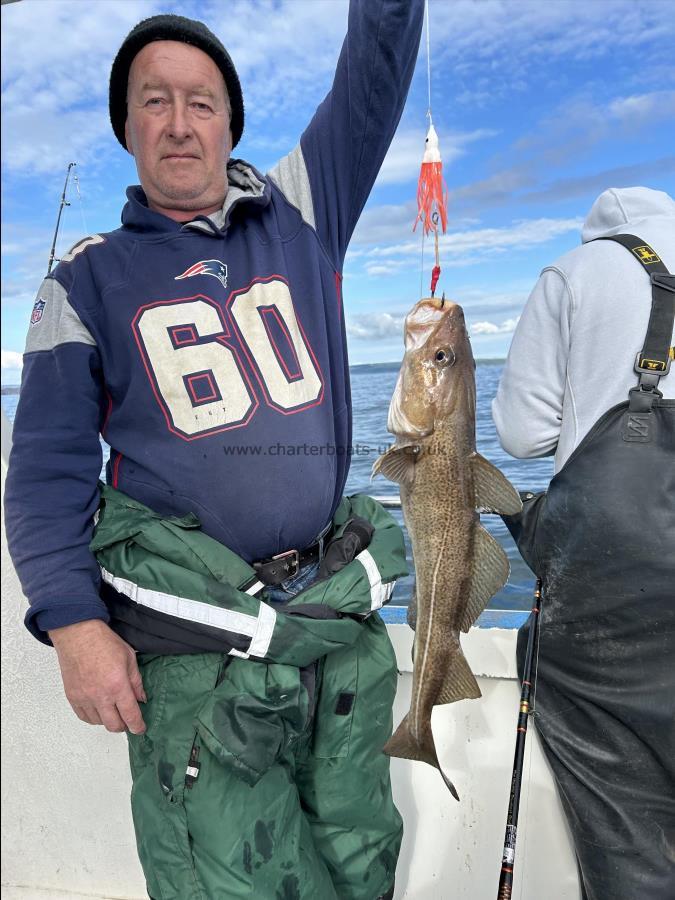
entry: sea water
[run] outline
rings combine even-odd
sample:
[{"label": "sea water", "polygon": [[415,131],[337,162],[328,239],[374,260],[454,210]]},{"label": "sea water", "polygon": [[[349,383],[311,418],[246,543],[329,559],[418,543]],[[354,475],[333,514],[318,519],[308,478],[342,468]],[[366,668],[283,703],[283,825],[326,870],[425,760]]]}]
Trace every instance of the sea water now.
[{"label": "sea water", "polygon": [[[380,453],[394,441],[386,429],[387,413],[400,365],[395,363],[352,366],[351,377],[353,415],[353,448],[350,471],[345,492],[396,497],[399,487],[380,476],[371,482],[370,475],[373,463]],[[501,361],[478,361],[476,371],[476,434],[478,451],[501,470],[517,489],[535,491],[545,489],[553,473],[553,459],[516,460],[504,452],[500,446],[491,416],[491,402],[495,395],[503,365]],[[520,557],[514,543],[499,516],[482,514],[482,525],[501,543],[509,558],[511,571],[508,583],[490,602],[490,608],[509,609],[530,609],[535,577]],[[406,605],[415,579],[412,574],[398,582],[392,598],[393,604]],[[13,421],[18,399],[17,394],[2,393],[2,407],[9,420]],[[409,570],[413,573],[411,548],[406,535]],[[401,510],[391,510],[400,524],[404,525]],[[109,448],[103,441],[104,465],[108,458]]]}]

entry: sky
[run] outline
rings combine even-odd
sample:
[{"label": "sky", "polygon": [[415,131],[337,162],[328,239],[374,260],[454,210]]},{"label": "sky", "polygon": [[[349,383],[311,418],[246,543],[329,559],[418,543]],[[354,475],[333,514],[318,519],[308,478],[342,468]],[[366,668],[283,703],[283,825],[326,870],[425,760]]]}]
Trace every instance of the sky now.
[{"label": "sky", "polygon": [[[609,187],[641,185],[675,194],[675,0],[430,0],[431,105],[449,194],[447,234],[440,239],[442,273],[438,289],[464,307],[475,358],[504,358],[525,301],[543,267],[580,243],[580,227],[596,196]],[[240,74],[246,108],[246,132],[235,153],[265,171],[292,149],[329,87],[347,23],[347,0],[95,0],[21,0],[2,5],[2,384],[17,384],[30,313],[46,269],[68,163],[76,162],[77,181],[70,182],[56,250],[57,258],[84,235],[118,228],[126,185],[138,182],[132,158],[116,142],[108,120],[107,89],[110,65],[125,35],[141,19],[161,11],[202,19],[226,45]],[[417,183],[427,126],[428,92],[426,42],[423,38],[412,87],[398,130],[351,243],[345,265],[343,292],[351,364],[399,361],[403,354],[403,319],[417,300],[428,293],[433,244],[414,231]]]}]

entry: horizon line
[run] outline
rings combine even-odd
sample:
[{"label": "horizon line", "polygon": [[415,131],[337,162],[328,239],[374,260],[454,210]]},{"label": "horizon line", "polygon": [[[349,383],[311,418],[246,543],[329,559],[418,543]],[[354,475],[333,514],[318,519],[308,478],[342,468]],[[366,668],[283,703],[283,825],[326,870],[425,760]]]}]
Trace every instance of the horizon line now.
[{"label": "horizon line", "polygon": [[[350,368],[369,365],[399,365],[403,360],[392,360],[388,361],[381,361],[366,363],[368,362],[356,363],[350,363]],[[505,362],[507,357],[475,357],[475,363],[484,362]]]},{"label": "horizon line", "polygon": [[[348,364],[350,369],[354,368],[377,365],[400,365],[402,360],[392,360],[388,361],[353,363]],[[506,357],[476,357],[475,359],[476,363],[493,363],[504,362],[506,361]],[[20,383],[12,382],[4,382],[0,381],[0,388],[20,388]]]}]

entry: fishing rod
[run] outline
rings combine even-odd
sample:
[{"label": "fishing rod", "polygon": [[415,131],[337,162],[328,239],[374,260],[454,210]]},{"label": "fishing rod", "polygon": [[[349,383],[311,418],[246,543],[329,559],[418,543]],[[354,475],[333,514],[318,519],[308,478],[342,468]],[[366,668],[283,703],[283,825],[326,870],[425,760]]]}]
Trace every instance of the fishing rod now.
[{"label": "fishing rod", "polygon": [[510,794],[500,876],[498,889],[497,900],[511,900],[517,831],[525,745],[530,710],[530,697],[532,693],[532,686],[536,679],[535,648],[538,636],[542,594],[542,581],[538,577],[535,587],[526,652],[516,736],[516,742]]},{"label": "fishing rod", "polygon": [[53,265],[55,256],[55,250],[61,217],[64,206],[68,206],[71,204],[66,199],[66,193],[71,170],[71,169],[78,164],[72,161],[68,166],[67,172],[60,204],[54,236],[49,259],[47,274],[49,274]]}]

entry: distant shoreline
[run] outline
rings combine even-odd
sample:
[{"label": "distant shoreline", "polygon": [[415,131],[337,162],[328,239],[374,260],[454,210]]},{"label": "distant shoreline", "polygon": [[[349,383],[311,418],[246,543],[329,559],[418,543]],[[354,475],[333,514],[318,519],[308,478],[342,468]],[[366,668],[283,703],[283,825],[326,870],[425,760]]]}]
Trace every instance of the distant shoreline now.
[{"label": "distant shoreline", "polygon": [[[397,360],[369,363],[351,364],[349,368],[351,370],[376,367],[399,367],[401,364],[401,359]],[[485,365],[494,365],[506,363],[506,358],[476,358],[475,363]]]},{"label": "distant shoreline", "polygon": [[[377,367],[393,367],[400,366],[401,360],[372,363],[351,364],[349,369],[354,370]],[[2,385],[0,393],[3,395],[18,395],[20,390],[20,385]],[[505,358],[477,358],[475,363],[485,365],[491,365],[502,364],[505,362]]]}]

